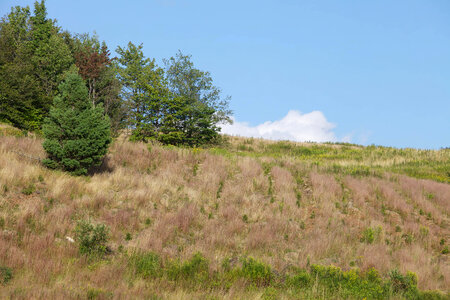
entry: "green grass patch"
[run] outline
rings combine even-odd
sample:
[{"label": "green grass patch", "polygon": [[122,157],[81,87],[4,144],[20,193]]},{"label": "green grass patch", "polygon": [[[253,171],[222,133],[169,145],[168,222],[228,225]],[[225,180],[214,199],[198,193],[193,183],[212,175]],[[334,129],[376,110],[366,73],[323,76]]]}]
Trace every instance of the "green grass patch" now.
[{"label": "green grass patch", "polygon": [[214,290],[227,291],[235,285],[253,290],[260,290],[262,294],[262,299],[278,299],[283,295],[289,298],[294,297],[313,299],[318,297],[346,299],[379,299],[394,298],[417,299],[445,299],[449,296],[437,291],[420,291],[417,287],[417,276],[411,272],[403,274],[396,270],[392,270],[384,279],[374,267],[363,273],[358,269],[352,269],[345,271],[338,267],[314,264],[307,269],[303,269],[292,266],[280,273],[276,271],[269,265],[250,257],[225,259],[219,269],[215,270],[211,268],[207,259],[200,253],[194,254],[191,259],[185,261],[177,260],[163,260],[155,253],[136,252],[128,256],[128,265],[133,276],[147,280],[153,280],[157,279],[170,285],[182,287],[200,291],[210,291]]}]

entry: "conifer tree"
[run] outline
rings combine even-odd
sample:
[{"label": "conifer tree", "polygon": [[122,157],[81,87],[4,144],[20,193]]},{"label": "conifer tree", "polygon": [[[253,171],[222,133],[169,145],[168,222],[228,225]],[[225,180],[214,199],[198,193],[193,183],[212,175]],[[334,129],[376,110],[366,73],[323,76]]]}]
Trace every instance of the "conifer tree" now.
[{"label": "conifer tree", "polygon": [[83,80],[76,72],[73,71],[66,74],[66,78],[59,86],[59,93],[54,99],[53,105],[50,110],[49,116],[45,121],[43,127],[43,131],[45,138],[43,146],[49,157],[43,161],[44,165],[50,168],[68,171],[75,175],[86,175],[90,167],[100,165],[111,141],[110,132],[110,123],[108,117],[104,116],[102,104],[93,107],[89,99],[88,91]]}]

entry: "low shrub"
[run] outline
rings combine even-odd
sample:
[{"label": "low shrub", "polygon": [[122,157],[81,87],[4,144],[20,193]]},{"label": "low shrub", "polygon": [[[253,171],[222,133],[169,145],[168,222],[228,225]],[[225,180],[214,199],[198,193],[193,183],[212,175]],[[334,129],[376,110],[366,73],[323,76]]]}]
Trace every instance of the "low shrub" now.
[{"label": "low shrub", "polygon": [[294,275],[287,277],[287,282],[288,286],[295,288],[302,288],[306,287],[312,282],[312,278],[310,274],[305,270],[301,269],[297,271],[293,274]]},{"label": "low shrub", "polygon": [[0,266],[0,284],[7,284],[13,277],[13,272],[11,268],[4,266]]},{"label": "low shrub", "polygon": [[408,298],[414,298],[414,296],[418,294],[417,283],[417,275],[412,272],[408,272],[404,275],[396,269],[394,269],[389,273],[390,283],[395,293],[401,293],[405,294]]},{"label": "low shrub", "polygon": [[92,255],[96,256],[105,254],[108,250],[106,243],[107,244],[109,237],[109,230],[104,224],[100,224],[94,225],[87,221],[81,220],[83,221],[79,221],[75,229],[75,239],[79,245],[79,250],[80,254]]},{"label": "low shrub", "polygon": [[35,190],[35,185],[31,183],[32,184],[29,184],[26,188],[22,189],[22,193],[25,195],[31,195]]},{"label": "low shrub", "polygon": [[168,279],[173,281],[180,280],[186,281],[193,280],[198,282],[202,282],[209,277],[209,263],[206,258],[205,259],[201,253],[196,253],[191,259],[183,263],[178,260],[173,261],[169,263],[166,269],[166,274]]},{"label": "low shrub", "polygon": [[374,228],[370,227],[367,228],[362,232],[361,241],[366,243],[371,244],[379,238],[381,234],[382,230],[383,229],[379,226]]},{"label": "low shrub", "polygon": [[245,278],[253,284],[257,286],[269,286],[274,278],[273,274],[271,270],[270,266],[269,266],[250,257],[251,258],[246,258],[242,259],[242,267],[240,271],[240,275]]},{"label": "low shrub", "polygon": [[140,276],[144,278],[153,278],[160,277],[163,271],[160,258],[157,254],[151,252],[143,253],[136,252],[131,255],[129,259],[129,264],[133,269],[135,274]]}]

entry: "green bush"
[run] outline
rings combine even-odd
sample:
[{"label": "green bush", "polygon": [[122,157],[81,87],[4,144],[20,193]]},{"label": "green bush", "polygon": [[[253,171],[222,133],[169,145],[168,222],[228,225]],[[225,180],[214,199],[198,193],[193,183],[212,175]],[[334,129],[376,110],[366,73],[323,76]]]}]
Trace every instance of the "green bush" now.
[{"label": "green bush", "polygon": [[241,276],[257,286],[269,286],[273,280],[274,276],[271,270],[270,266],[269,266],[250,257],[251,258],[244,258],[242,261]]},{"label": "green bush", "polygon": [[0,266],[0,284],[7,284],[13,277],[13,273],[11,268],[3,266]]},{"label": "green bush", "polygon": [[146,253],[135,253],[130,257],[129,262],[135,273],[136,274],[145,278],[155,278],[161,276],[163,271],[160,258],[158,255],[151,252]]},{"label": "green bush", "polygon": [[199,280],[199,282],[208,278],[209,274],[209,264],[206,258],[205,259],[201,253],[196,253],[191,259],[181,264],[179,261],[172,261],[168,266],[166,271],[167,273],[167,277],[171,280]]},{"label": "green bush", "polygon": [[391,284],[394,291],[394,292],[399,293],[404,293],[408,296],[412,296],[418,293],[417,286],[417,277],[416,273],[408,272],[404,275],[400,273],[396,268],[389,273],[390,281]]},{"label": "green bush", "polygon": [[25,195],[30,195],[35,191],[35,187],[34,184],[30,183],[32,184],[30,184],[26,187],[23,190],[22,188],[22,193]]},{"label": "green bush", "polygon": [[332,288],[337,287],[342,279],[343,274],[342,270],[338,267],[334,266],[325,266],[313,264],[311,267],[311,275],[316,278],[323,282],[327,285]]},{"label": "green bush", "polygon": [[369,244],[371,244],[376,240],[378,239],[381,234],[382,230],[383,229],[379,226],[374,228],[370,227],[366,228],[362,233],[361,239],[361,242],[365,242]]},{"label": "green bush", "polygon": [[305,270],[298,270],[294,275],[290,276],[287,280],[288,285],[293,287],[296,288],[302,288],[306,287],[311,283],[312,279],[310,274]]},{"label": "green bush", "polygon": [[87,221],[81,220],[83,221],[79,221],[75,229],[75,239],[79,245],[79,250],[80,254],[92,255],[96,256],[98,255],[100,256],[104,254],[108,251],[106,244],[108,241],[109,235],[109,231],[107,227],[103,224],[99,224],[95,226]]}]

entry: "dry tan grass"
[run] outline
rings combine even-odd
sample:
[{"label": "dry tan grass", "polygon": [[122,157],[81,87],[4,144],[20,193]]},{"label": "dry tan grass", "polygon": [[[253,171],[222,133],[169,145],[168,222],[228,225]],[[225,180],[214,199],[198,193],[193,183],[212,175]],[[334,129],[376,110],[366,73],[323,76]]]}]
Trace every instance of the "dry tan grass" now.
[{"label": "dry tan grass", "polygon": [[[89,177],[73,177],[62,172],[47,170],[35,161],[16,154],[13,150],[35,157],[45,157],[38,138],[0,138],[0,216],[5,222],[0,231],[0,264],[14,268],[14,280],[0,291],[0,297],[15,295],[19,298],[70,298],[85,297],[88,286],[110,292],[117,298],[132,298],[159,293],[162,287],[142,282],[127,283],[127,265],[119,256],[111,255],[106,261],[93,265],[78,254],[76,246],[65,239],[72,236],[77,220],[86,219],[107,224],[111,231],[110,245],[116,254],[120,246],[131,251],[136,248],[155,251],[167,258],[186,259],[199,250],[217,267],[223,258],[239,255],[251,255],[281,270],[288,264],[306,266],[308,262],[338,265],[346,269],[353,265],[365,270],[373,266],[385,273],[395,267],[416,272],[422,289],[447,289],[450,285],[450,268],[446,255],[441,255],[440,239],[449,240],[450,185],[400,176],[395,180],[387,175],[383,178],[342,176],[326,173],[289,157],[279,158],[264,157],[256,158],[236,156],[229,157],[212,154],[204,150],[175,149],[154,145],[148,151],[148,145],[118,140],[112,145],[104,170]],[[382,227],[382,234],[371,244],[360,242],[361,235],[366,227]],[[221,298],[257,298],[261,295],[232,290],[217,296]],[[169,299],[196,298],[197,294],[181,290],[171,290],[164,296]],[[22,190],[34,184],[34,191],[28,196]],[[264,140],[253,140],[253,147],[263,147]],[[271,164],[269,175],[264,174],[262,164]],[[296,183],[297,174],[301,174],[303,184]],[[270,177],[273,182],[272,197],[269,191]],[[403,234],[410,234],[413,238],[408,243]],[[300,207],[296,201],[298,191],[301,195]],[[132,240],[125,240],[126,233],[132,234]]]}]

